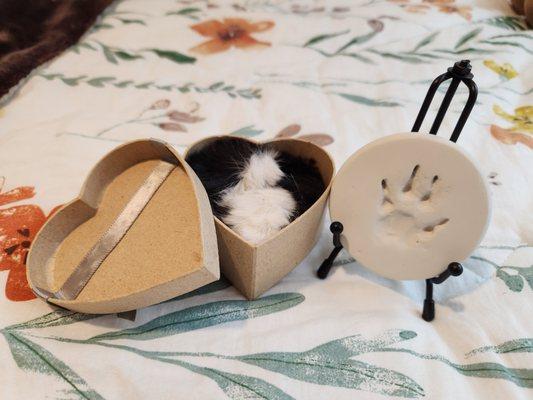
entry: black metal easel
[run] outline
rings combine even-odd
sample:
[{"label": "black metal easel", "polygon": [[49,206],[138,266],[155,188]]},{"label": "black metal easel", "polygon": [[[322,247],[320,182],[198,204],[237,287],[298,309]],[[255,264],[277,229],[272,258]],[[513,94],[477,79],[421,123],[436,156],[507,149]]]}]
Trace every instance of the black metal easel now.
[{"label": "black metal easel", "polygon": [[[460,83],[463,82],[469,90],[469,96],[465,106],[451,135],[450,140],[455,143],[458,139],[465,124],[476,101],[478,92],[477,87],[474,81],[469,60],[464,60],[455,63],[453,67],[448,68],[447,72],[437,77],[432,83],[427,93],[411,131],[418,132],[420,128],[435,94],[439,86],[448,79],[452,79],[437,113],[429,132],[431,134],[436,135],[453,97]],[[452,262],[447,266],[446,270],[434,278],[426,279],[426,296],[424,303],[422,318],[428,322],[433,320],[435,316],[435,304],[433,298],[433,284],[439,284],[443,282],[451,276],[458,276],[462,274],[463,268],[461,264],[457,262]],[[341,236],[343,229],[342,223],[338,221],[333,221],[330,226],[330,230],[333,235],[333,242],[334,248],[329,257],[324,260],[317,272],[317,276],[321,279],[325,279],[328,275],[335,259],[343,247],[341,243]]]}]

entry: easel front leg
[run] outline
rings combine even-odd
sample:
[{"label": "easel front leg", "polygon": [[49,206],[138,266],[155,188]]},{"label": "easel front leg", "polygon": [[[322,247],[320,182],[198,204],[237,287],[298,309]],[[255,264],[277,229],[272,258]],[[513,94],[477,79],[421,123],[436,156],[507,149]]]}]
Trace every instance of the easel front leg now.
[{"label": "easel front leg", "polygon": [[333,265],[335,259],[343,247],[340,240],[340,236],[343,230],[343,224],[335,220],[330,226],[330,230],[333,234],[333,240],[334,248],[330,255],[323,262],[319,268],[317,272],[317,276],[321,279],[325,279],[328,275]]},{"label": "easel front leg", "polygon": [[431,322],[435,317],[435,304],[433,298],[433,284],[439,284],[443,282],[451,276],[458,276],[462,274],[463,268],[461,264],[457,262],[450,263],[445,271],[436,277],[430,279],[426,279],[426,297],[424,301],[424,305],[422,314],[422,318],[426,321]]}]

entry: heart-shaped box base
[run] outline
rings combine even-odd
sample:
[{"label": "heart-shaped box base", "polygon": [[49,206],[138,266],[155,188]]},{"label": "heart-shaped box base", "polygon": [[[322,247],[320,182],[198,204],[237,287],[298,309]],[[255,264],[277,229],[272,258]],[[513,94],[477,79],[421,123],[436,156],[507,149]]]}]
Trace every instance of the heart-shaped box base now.
[{"label": "heart-shaped box base", "polygon": [[[221,221],[215,217],[218,242],[218,248],[222,272],[240,292],[250,299],[255,299],[277,283],[290,272],[304,259],[314,246],[318,238],[335,169],[333,161],[327,152],[320,147],[310,142],[294,139],[279,139],[264,143],[268,147],[300,157],[314,160],[322,176],[326,189],[317,201],[306,211],[296,219],[272,237],[257,245],[247,242]],[[222,136],[215,136],[204,139],[192,145],[186,153],[185,158],[213,141],[219,140]],[[244,138],[235,137],[234,140],[251,141]]]},{"label": "heart-shaped box base", "polygon": [[[45,224],[34,241],[28,257],[27,272],[30,285],[38,295],[57,305],[76,311],[90,313],[113,313],[137,309],[164,301],[219,279],[219,269],[215,230],[208,198],[196,175],[170,146],[156,140],[140,140],[120,146],[102,159],[89,174],[79,197],[63,207]],[[59,296],[74,271],[84,274],[80,268],[95,244],[109,239],[112,223],[117,220],[152,173],[161,166],[170,171],[137,216],[133,218],[124,235],[104,258],[73,299]]]}]

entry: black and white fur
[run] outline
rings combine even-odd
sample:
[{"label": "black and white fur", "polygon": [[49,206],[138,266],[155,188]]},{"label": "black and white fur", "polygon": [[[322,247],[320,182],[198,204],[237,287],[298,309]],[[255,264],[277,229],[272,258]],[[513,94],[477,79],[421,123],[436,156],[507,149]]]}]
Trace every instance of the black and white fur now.
[{"label": "black and white fur", "polygon": [[207,191],[215,215],[248,242],[258,244],[276,233],[304,212],[318,199],[325,189],[325,185],[313,160],[308,160],[275,150],[271,146],[258,144],[237,138],[228,137],[216,140],[195,151],[187,156],[187,161],[199,177]]}]

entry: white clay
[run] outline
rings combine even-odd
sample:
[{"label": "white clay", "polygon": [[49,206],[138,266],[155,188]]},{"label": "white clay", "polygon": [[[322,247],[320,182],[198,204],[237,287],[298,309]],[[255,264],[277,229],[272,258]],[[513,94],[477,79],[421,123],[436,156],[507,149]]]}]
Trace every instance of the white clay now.
[{"label": "white clay", "polygon": [[490,213],[490,204],[487,186],[483,177],[472,160],[458,145],[433,135],[416,133],[390,135],[366,145],[349,158],[335,178],[331,191],[330,210],[332,220],[340,222],[345,226],[341,241],[350,254],[364,266],[385,277],[396,279],[425,279],[433,277],[444,271],[450,262],[465,260],[481,241],[487,227]]}]

